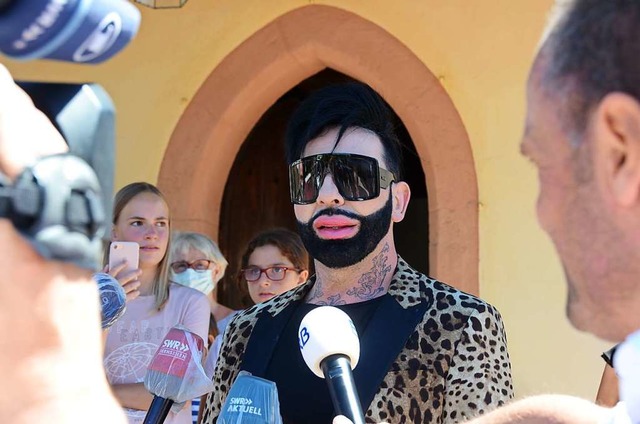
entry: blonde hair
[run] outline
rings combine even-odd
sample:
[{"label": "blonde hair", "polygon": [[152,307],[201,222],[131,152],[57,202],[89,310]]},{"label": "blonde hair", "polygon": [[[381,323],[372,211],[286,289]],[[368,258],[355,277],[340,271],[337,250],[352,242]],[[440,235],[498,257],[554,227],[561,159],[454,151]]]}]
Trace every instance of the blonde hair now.
[{"label": "blonde hair", "polygon": [[[116,225],[122,211],[127,204],[138,195],[142,193],[150,193],[159,197],[166,203],[166,199],[158,188],[152,184],[144,182],[136,182],[128,185],[119,190],[114,199],[112,224]],[[152,290],[155,297],[155,306],[158,311],[162,310],[169,297],[169,247],[156,269]],[[108,263],[108,249],[105,249],[104,264]],[[171,233],[169,230],[168,247],[171,246]],[[170,218],[168,223],[170,231]]]},{"label": "blonde hair", "polygon": [[177,255],[184,254],[191,248],[192,248],[201,252],[205,255],[205,259],[211,260],[213,262],[221,268],[221,276],[225,273],[228,263],[215,242],[205,235],[197,232],[174,232],[173,239],[170,251],[170,263],[173,263],[173,258]]}]

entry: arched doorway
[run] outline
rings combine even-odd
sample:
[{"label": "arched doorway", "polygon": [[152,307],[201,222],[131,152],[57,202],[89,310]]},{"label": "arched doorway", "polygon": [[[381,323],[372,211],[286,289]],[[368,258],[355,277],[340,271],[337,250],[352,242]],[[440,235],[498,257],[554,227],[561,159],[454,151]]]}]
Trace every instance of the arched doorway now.
[{"label": "arched doorway", "polygon": [[[296,231],[293,209],[289,199],[287,170],[284,155],[283,142],[286,125],[292,112],[312,91],[330,84],[353,81],[351,77],[330,69],[326,69],[301,82],[281,96],[262,116],[241,147],[232,166],[224,192],[221,209],[218,242],[223,253],[230,263],[225,279],[219,284],[218,301],[235,308],[246,307],[252,305],[244,284],[238,285],[237,277],[241,256],[248,241],[259,231],[275,227],[284,227]],[[414,145],[400,118],[396,116],[396,127],[401,141],[405,147],[404,179],[409,182],[412,189],[412,197],[405,221],[395,226],[395,237],[400,255],[420,271],[428,274],[428,232],[427,193],[424,174]]]},{"label": "arched doorway", "polygon": [[368,84],[381,94],[401,119],[414,143],[429,191],[428,212],[428,230],[429,236],[428,261],[430,274],[468,292],[478,293],[478,195],[476,175],[470,144],[463,124],[450,98],[437,79],[416,55],[392,35],[377,25],[355,14],[331,6],[309,5],[284,14],[256,32],[230,53],[210,74],[192,100],[179,121],[167,147],[157,182],[172,206],[174,228],[201,231],[218,241],[223,195],[232,166],[243,144],[264,113],[291,88],[326,68],[330,68]]}]

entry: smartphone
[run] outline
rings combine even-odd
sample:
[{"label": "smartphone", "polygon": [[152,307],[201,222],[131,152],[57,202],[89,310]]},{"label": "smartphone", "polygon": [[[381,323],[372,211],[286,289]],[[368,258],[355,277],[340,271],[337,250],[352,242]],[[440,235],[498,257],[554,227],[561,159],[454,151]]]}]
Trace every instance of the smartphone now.
[{"label": "smartphone", "polygon": [[109,268],[110,270],[121,265],[126,259],[127,265],[123,272],[133,271],[139,267],[139,244],[135,242],[115,241],[110,244],[109,257]]}]

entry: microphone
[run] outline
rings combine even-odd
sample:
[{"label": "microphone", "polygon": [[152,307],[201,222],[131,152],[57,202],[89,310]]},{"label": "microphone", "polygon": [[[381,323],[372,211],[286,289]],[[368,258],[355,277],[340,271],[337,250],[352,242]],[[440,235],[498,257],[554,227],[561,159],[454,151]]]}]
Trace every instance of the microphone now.
[{"label": "microphone", "polygon": [[92,277],[97,284],[99,292],[101,307],[102,329],[109,328],[122,316],[126,309],[126,295],[120,283],[113,277],[106,273],[95,273]]},{"label": "microphone", "polygon": [[343,415],[350,419],[354,424],[365,424],[364,416],[354,381],[352,370],[357,365],[360,354],[360,348],[358,336],[352,321],[346,313],[339,309],[331,306],[321,306],[308,313],[301,321],[298,336],[299,346],[304,360],[307,365],[318,377],[326,379],[336,415]]},{"label": "microphone", "polygon": [[230,389],[217,420],[217,424],[282,424],[277,388],[275,382],[254,376],[245,371],[240,371]]},{"label": "microphone", "polygon": [[640,422],[640,406],[637,401],[640,397],[640,388],[637,383],[640,376],[640,333],[633,333],[617,346],[613,360],[614,368],[618,378],[619,393],[620,403],[624,405],[629,422],[636,423]]},{"label": "microphone", "polygon": [[140,11],[126,0],[0,0],[0,51],[6,55],[18,60],[49,59],[81,63],[101,63],[119,52],[136,35],[140,22]]},{"label": "microphone", "polygon": [[143,424],[159,424],[163,423],[174,403],[182,403],[201,396],[213,390],[213,384],[210,378],[206,375],[202,366],[202,359],[204,348],[204,341],[200,336],[178,326],[169,330],[147,369],[144,380],[145,387],[154,397],[146,416]]}]

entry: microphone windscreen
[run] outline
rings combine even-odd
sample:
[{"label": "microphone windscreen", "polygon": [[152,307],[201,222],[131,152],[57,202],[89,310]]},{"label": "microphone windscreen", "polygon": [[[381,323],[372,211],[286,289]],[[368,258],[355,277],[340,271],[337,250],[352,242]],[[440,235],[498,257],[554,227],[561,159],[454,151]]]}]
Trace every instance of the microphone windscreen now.
[{"label": "microphone windscreen", "polygon": [[628,336],[625,341],[618,345],[613,358],[614,368],[618,378],[619,394],[619,398],[625,409],[632,423],[640,423],[640,406],[637,401],[640,397],[640,387],[638,383],[640,376],[640,332],[636,332]]},{"label": "microphone windscreen", "polygon": [[228,394],[217,421],[220,424],[282,424],[277,388],[275,382],[253,376],[245,371],[241,371],[231,387]]},{"label": "microphone windscreen", "polygon": [[351,318],[343,311],[333,306],[321,306],[314,309],[303,318],[300,325],[298,336],[299,346],[304,360],[308,367],[319,377],[324,378],[320,363],[327,357],[331,355],[346,355],[350,360],[352,369],[356,368],[360,353],[360,346],[357,332]]},{"label": "microphone windscreen", "polygon": [[122,0],[87,0],[65,1],[37,0],[18,0],[4,6],[0,12],[0,51],[9,56],[19,60],[43,59],[52,59],[80,63],[100,63],[111,57],[123,48],[136,34],[140,25],[141,15],[138,9],[129,2]]},{"label": "microphone windscreen", "polygon": [[196,334],[182,328],[174,327],[168,332],[149,365],[144,380],[144,384],[148,391],[154,395],[180,403],[203,395],[212,389],[212,382],[205,374],[202,365],[202,358],[204,347],[203,339]]},{"label": "microphone windscreen", "polygon": [[126,309],[126,295],[120,283],[113,277],[106,273],[95,273],[92,277],[97,284],[98,288],[101,307],[101,313],[102,329],[106,329],[115,323],[124,313]]}]

